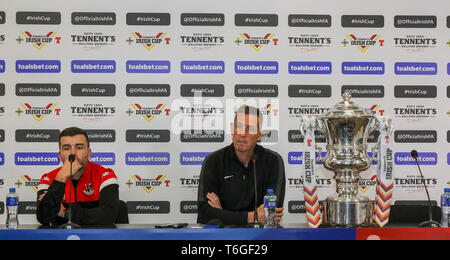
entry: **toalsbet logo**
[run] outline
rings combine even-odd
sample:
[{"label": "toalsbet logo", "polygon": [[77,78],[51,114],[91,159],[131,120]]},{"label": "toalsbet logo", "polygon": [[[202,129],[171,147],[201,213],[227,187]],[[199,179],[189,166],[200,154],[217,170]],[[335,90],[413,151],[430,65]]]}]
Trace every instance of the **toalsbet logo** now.
[{"label": "toalsbet logo", "polygon": [[15,162],[16,166],[56,166],[60,164],[59,154],[57,153],[16,153],[15,156]]},{"label": "toalsbet logo", "polygon": [[[61,41],[61,37],[57,36],[57,32],[50,32],[44,35],[34,35],[30,32],[28,31],[24,31],[26,32],[21,32],[21,36],[16,40],[20,45],[23,41],[27,44],[30,44],[34,46],[37,50],[40,50],[47,45],[54,44],[60,45]],[[20,37],[24,36],[25,40]]]},{"label": "toalsbet logo", "polygon": [[437,75],[438,71],[438,64],[436,63],[414,63],[406,62],[408,63],[397,62],[399,63],[395,63],[395,74],[398,75]]},{"label": "toalsbet logo", "polygon": [[167,38],[167,33],[160,32],[155,35],[145,35],[141,33],[137,32],[133,32],[132,34],[131,32],[132,37],[129,37],[127,41],[131,46],[133,44],[144,47],[147,51],[150,51],[157,46],[163,46],[170,45],[172,39],[168,37]]},{"label": "toalsbet logo", "polygon": [[166,74],[170,73],[171,69],[171,65],[170,61],[127,61],[126,68],[127,66],[127,73],[162,73]]},{"label": "toalsbet logo", "polygon": [[167,179],[167,175],[163,175],[161,174],[154,178],[146,179],[145,179],[141,177],[138,175],[134,175],[130,176],[132,180],[129,180],[128,180],[127,184],[130,189],[133,184],[132,179],[133,180],[136,187],[142,188],[147,194],[149,194],[156,189],[161,187],[162,188],[169,188],[170,183],[171,181]]},{"label": "toalsbet logo", "polygon": [[193,153],[181,153],[180,156],[180,164],[182,165],[186,165],[190,166],[195,165],[202,165],[205,159],[210,153],[209,152],[205,152],[203,153],[199,152]]},{"label": "toalsbet logo", "polygon": [[126,165],[136,166],[155,165],[170,165],[170,154],[168,153],[127,153],[126,156]]},{"label": "toalsbet logo", "polygon": [[111,166],[115,165],[116,159],[115,153],[92,153],[90,160],[90,162],[98,164],[104,166]]},{"label": "toalsbet logo", "polygon": [[[302,165],[303,163],[303,152],[289,152],[288,155],[288,163],[291,165]],[[322,162],[318,160],[318,153],[316,153],[316,165],[322,165]],[[321,156],[324,158],[325,157],[327,153],[326,152],[322,152]],[[369,154],[370,156],[370,153]]]},{"label": "toalsbet logo", "polygon": [[[438,163],[438,154],[436,153],[419,153],[418,160],[419,164],[427,166],[428,165],[437,165]],[[412,158],[411,153],[407,153],[399,152],[400,153],[395,153],[395,164],[398,165],[416,165],[416,162],[414,158]]]},{"label": "toalsbet logo", "polygon": [[342,74],[347,75],[384,75],[385,73],[385,63],[383,62],[343,62],[342,65]]},{"label": "toalsbet logo", "polygon": [[290,62],[289,65],[289,73],[292,74],[331,74],[332,72],[332,63],[330,62]]},{"label": "toalsbet logo", "polygon": [[[60,73],[61,71],[61,61],[57,60],[17,60],[16,63],[16,72],[19,73],[40,73],[38,74],[45,73]],[[0,71],[1,73],[1,68]]]},{"label": "toalsbet logo", "polygon": [[73,60],[71,63],[71,72],[74,73],[115,73],[116,71],[116,61],[112,60]]},{"label": "toalsbet logo", "polygon": [[181,73],[186,74],[224,74],[225,72],[225,62],[221,61],[182,61],[181,64]]},{"label": "toalsbet logo", "polygon": [[235,64],[235,73],[238,74],[278,74],[279,72],[279,63],[277,62],[263,61],[237,61]]}]

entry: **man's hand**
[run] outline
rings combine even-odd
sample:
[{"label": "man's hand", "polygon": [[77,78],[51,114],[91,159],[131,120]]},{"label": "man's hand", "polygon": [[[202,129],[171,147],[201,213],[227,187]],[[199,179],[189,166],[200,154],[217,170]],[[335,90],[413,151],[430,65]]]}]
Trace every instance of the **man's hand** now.
[{"label": "man's hand", "polygon": [[[70,178],[70,170],[71,164],[68,159],[67,159],[59,172],[56,177],[55,180],[63,183],[66,183],[67,179]],[[76,160],[72,163],[72,174],[74,174],[78,172],[82,167],[80,163]]]},{"label": "man's hand", "polygon": [[221,202],[220,203],[220,198],[214,193],[207,193],[207,197],[209,201],[208,202],[209,205],[215,208],[222,209]]},{"label": "man's hand", "polygon": [[[63,217],[64,217],[66,209],[61,202],[60,213],[59,211],[58,216]],[[44,193],[39,196],[38,201],[41,201],[45,196],[48,192],[49,191],[45,191]]]},{"label": "man's hand", "polygon": [[[265,216],[264,203],[257,208],[258,218],[258,222],[263,223],[265,222]],[[248,212],[248,223],[254,223],[254,212],[252,211],[253,212]]]},{"label": "man's hand", "polygon": [[280,223],[284,214],[284,212],[283,214],[284,208],[277,208],[276,211],[276,219],[277,223]]}]

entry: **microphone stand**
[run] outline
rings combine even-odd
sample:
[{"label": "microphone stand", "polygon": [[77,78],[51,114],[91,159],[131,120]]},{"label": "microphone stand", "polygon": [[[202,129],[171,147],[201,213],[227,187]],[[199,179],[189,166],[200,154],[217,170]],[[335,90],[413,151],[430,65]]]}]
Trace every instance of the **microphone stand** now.
[{"label": "microphone stand", "polygon": [[419,224],[419,227],[432,227],[437,228],[435,227],[440,227],[440,223],[437,222],[433,220],[432,207],[431,200],[427,186],[425,182],[425,181],[420,165],[418,161],[418,155],[417,151],[412,151],[412,157],[414,158],[419,170],[426,192],[428,200],[429,214],[429,220],[427,221],[425,221]]},{"label": "microphone stand", "polygon": [[64,224],[59,227],[59,229],[69,229],[67,230],[76,229],[81,229],[81,226],[77,225],[79,224],[72,223],[72,196],[72,184],[73,186],[72,179],[73,175],[72,171],[73,171],[72,165],[75,159],[75,157],[74,155],[70,155],[69,157],[70,167],[69,192],[69,216],[68,223]]},{"label": "microphone stand", "polygon": [[257,200],[257,183],[256,164],[256,157],[254,154],[252,157],[253,167],[254,179],[255,195],[254,222],[248,224],[248,228],[253,228],[257,229],[264,228],[264,224],[259,222],[258,214],[257,209],[258,209]]}]

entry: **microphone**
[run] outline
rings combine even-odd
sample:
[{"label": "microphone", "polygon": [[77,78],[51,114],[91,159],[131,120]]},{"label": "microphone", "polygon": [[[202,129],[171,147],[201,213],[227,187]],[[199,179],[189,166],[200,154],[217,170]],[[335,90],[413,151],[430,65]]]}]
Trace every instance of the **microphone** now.
[{"label": "microphone", "polygon": [[69,155],[68,160],[70,162],[70,166],[69,191],[69,216],[68,223],[65,224],[59,227],[59,229],[79,229],[82,228],[78,225],[74,223],[72,223],[72,195],[72,185],[73,167],[73,162],[74,162],[76,157],[74,156],[76,155],[73,154]]},{"label": "microphone", "polygon": [[419,155],[417,151],[416,150],[412,150],[411,153],[412,158],[414,158],[417,166],[419,170],[422,180],[422,181],[424,185],[428,200],[429,214],[429,220],[421,223],[420,222],[419,227],[440,227],[440,223],[433,221],[432,206],[431,200],[427,186],[418,160]]},{"label": "microphone", "polygon": [[248,227],[251,228],[264,228],[264,224],[259,222],[258,213],[257,211],[258,207],[257,201],[258,197],[257,184],[256,163],[256,162],[258,158],[256,154],[253,154],[251,158],[251,160],[253,164],[254,184],[255,192],[255,197],[254,216],[254,222],[249,224]]}]

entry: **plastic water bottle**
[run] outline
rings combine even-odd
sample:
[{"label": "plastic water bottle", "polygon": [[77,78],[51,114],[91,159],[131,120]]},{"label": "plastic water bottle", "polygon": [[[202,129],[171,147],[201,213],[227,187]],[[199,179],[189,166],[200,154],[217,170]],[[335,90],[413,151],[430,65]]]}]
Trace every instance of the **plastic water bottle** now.
[{"label": "plastic water bottle", "polygon": [[14,230],[18,229],[19,222],[18,221],[18,213],[19,197],[15,192],[15,188],[11,188],[9,191],[9,194],[7,194],[6,201],[7,214],[6,227],[7,229]]},{"label": "plastic water bottle", "polygon": [[442,216],[441,227],[449,227],[450,218],[449,220],[450,212],[450,189],[446,188],[444,191],[444,195],[443,193],[441,197],[441,202]]},{"label": "plastic water bottle", "polygon": [[266,220],[265,221],[265,228],[277,228],[276,214],[277,202],[277,198],[275,194],[273,189],[267,189],[267,194],[264,198],[264,204]]}]

